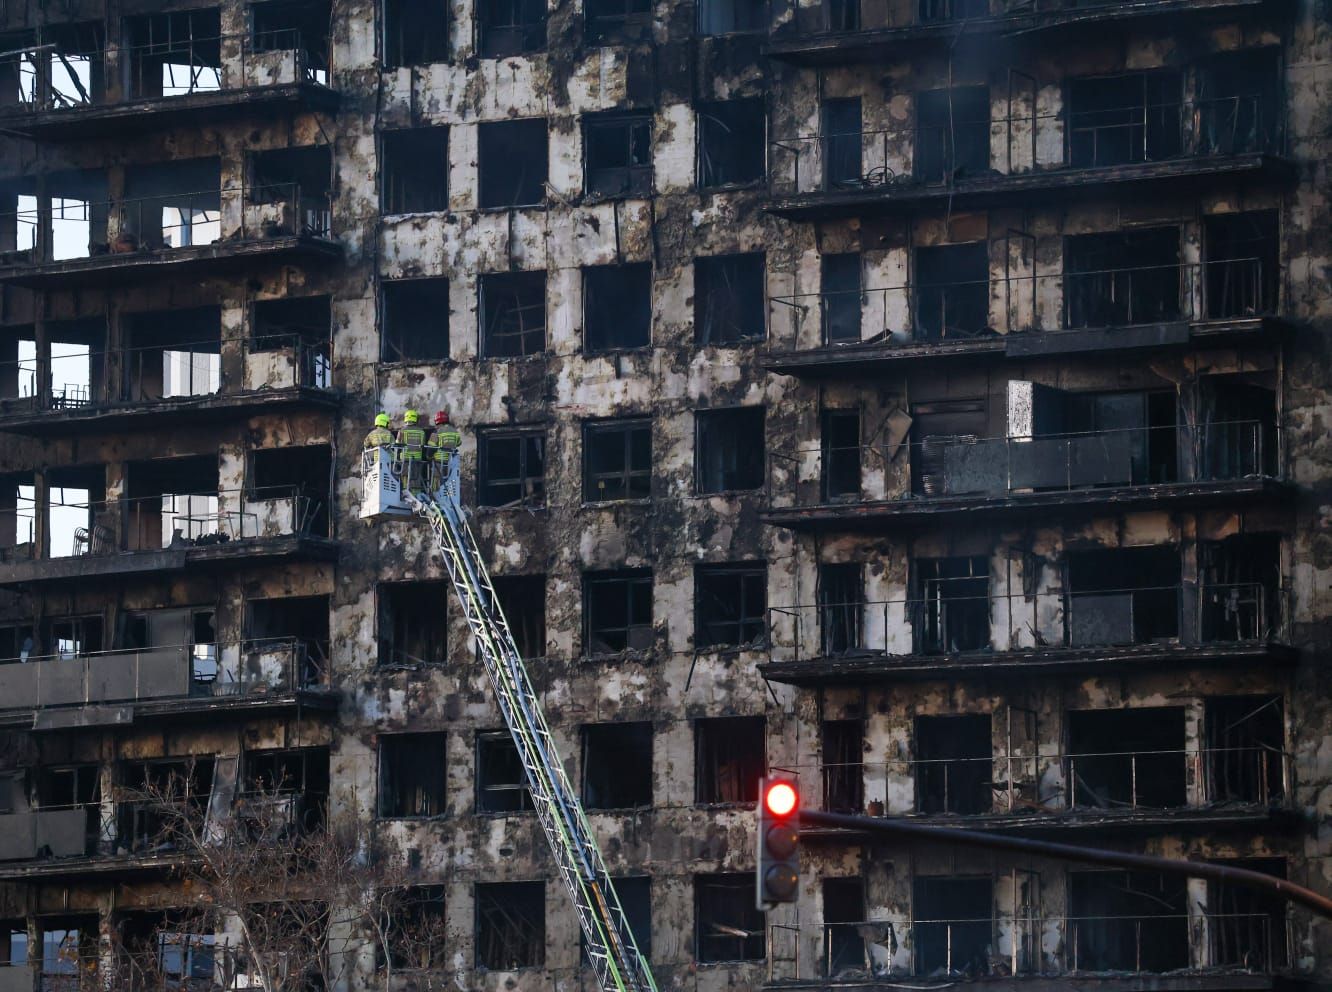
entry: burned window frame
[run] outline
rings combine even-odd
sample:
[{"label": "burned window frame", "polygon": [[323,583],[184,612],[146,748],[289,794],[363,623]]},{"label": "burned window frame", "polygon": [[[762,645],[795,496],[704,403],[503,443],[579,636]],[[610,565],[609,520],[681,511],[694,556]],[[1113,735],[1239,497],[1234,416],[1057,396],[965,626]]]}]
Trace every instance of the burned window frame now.
[{"label": "burned window frame", "polygon": [[[485,428],[477,430],[477,505],[495,508],[515,506],[542,507],[546,504],[545,465],[547,453],[547,435],[544,427],[510,427]],[[518,476],[510,478],[495,478],[493,472],[494,444],[515,443],[517,447]],[[516,499],[501,501],[496,494],[497,487],[514,488],[520,493]],[[534,455],[539,464],[535,472],[529,470]]]},{"label": "burned window frame", "polygon": [[[1184,295],[1186,285],[1183,246],[1183,225],[1163,224],[1150,227],[1132,228],[1064,235],[1062,247],[1063,329],[1110,328],[1178,321],[1186,314]],[[1135,263],[1145,255],[1151,259],[1158,252],[1168,261],[1125,265],[1113,263],[1115,254]],[[1172,232],[1174,236],[1174,258],[1169,260]],[[1138,291],[1133,290],[1135,276],[1140,280]],[[1087,285],[1085,293],[1079,290],[1080,285]]]},{"label": "burned window frame", "polygon": [[[380,283],[381,328],[380,363],[385,365],[438,363],[450,361],[450,310],[448,305],[450,288],[450,282],[442,276],[399,279],[382,279]],[[422,315],[442,321],[442,338],[428,354],[408,353],[406,347],[409,337],[398,321],[410,321],[412,317]],[[413,301],[421,310],[421,314],[394,317],[394,307]],[[415,292],[404,287],[419,287],[429,292],[414,294],[434,297],[434,305],[427,299],[393,301],[391,297],[401,295],[406,298]],[[391,358],[390,346],[399,354]]]},{"label": "burned window frame", "polygon": [[[583,576],[583,655],[590,658],[607,657],[649,650],[655,642],[654,574],[648,567],[623,569],[585,572]],[[598,623],[596,614],[604,610],[597,597],[601,595],[619,596],[623,594],[623,624]],[[647,608],[645,617],[639,608],[643,604],[636,601],[645,588],[647,592]],[[615,586],[623,586],[619,592],[606,591]],[[602,650],[593,649],[599,642],[604,646]],[[615,635],[612,641],[606,635]],[[635,638],[641,643],[635,646]]]},{"label": "burned window frame", "polygon": [[[548,280],[546,270],[482,273],[478,279],[478,305],[479,357],[486,359],[517,359],[542,354],[548,349],[547,332]],[[496,344],[517,340],[517,349],[497,350]],[[535,310],[539,315],[539,323],[528,324],[526,315]],[[540,299],[539,306],[535,301],[538,282]],[[502,305],[509,302],[515,304],[509,308]],[[516,322],[517,330],[510,329]]]},{"label": "burned window frame", "polygon": [[[487,0],[476,7],[474,44],[481,58],[502,58],[539,52],[547,48],[547,31],[548,13],[546,0]],[[498,43],[487,38],[487,31],[501,32],[506,39],[519,38],[516,43]],[[497,23],[501,6],[510,12],[505,23]]]},{"label": "burned window frame", "polygon": [[766,429],[766,408],[760,404],[699,410],[695,414],[695,496],[755,492],[764,489],[767,476]]},{"label": "burned window frame", "polygon": [[[246,349],[251,353],[277,351],[291,348],[318,353],[325,365],[331,348],[332,328],[332,296],[326,293],[307,296],[287,296],[253,300],[250,305],[250,332]],[[261,330],[261,324],[264,312],[270,310],[280,312],[284,309],[297,311],[302,307],[320,310],[320,317],[327,318],[317,339],[306,332],[311,325],[302,325],[297,329],[278,332]]]},{"label": "burned window frame", "polygon": [[[696,148],[696,166],[697,186],[700,191],[715,191],[744,188],[761,184],[766,180],[769,166],[767,140],[768,123],[766,101],[761,97],[745,97],[721,101],[699,102],[695,107],[697,125]],[[720,149],[728,145],[743,147],[747,138],[752,139],[759,149],[757,160],[735,164],[726,170],[721,169],[719,160],[709,154],[709,146],[715,141]],[[757,109],[758,135],[734,134],[743,125],[752,127],[755,123],[741,121],[738,108],[729,122],[723,117],[718,110],[723,107]],[[711,134],[717,128],[721,128],[721,133]]]},{"label": "burned window frame", "polygon": [[[1068,168],[1101,169],[1169,159],[1185,151],[1184,71],[1177,67],[1150,68],[1067,78],[1062,85],[1062,99],[1065,112],[1064,162]],[[1139,81],[1142,99],[1140,103],[1088,109],[1079,107],[1079,89],[1085,90],[1080,100],[1085,103],[1091,87],[1097,84],[1110,85],[1115,80],[1135,80]],[[1100,128],[1127,129],[1128,153],[1121,162],[1118,156],[1109,156],[1102,162],[1099,137],[1092,139],[1089,156],[1085,144],[1079,144],[1079,136],[1089,131],[1097,132]],[[1174,103],[1153,97],[1154,87],[1166,91],[1175,90]],[[1094,121],[1105,120],[1109,115],[1123,115],[1117,119],[1111,116],[1107,123],[1078,126],[1081,118],[1092,115]],[[1134,132],[1141,129],[1141,141],[1134,141]],[[1135,148],[1142,153],[1138,158]],[[1171,122],[1172,113],[1177,119]]]},{"label": "burned window frame", "polygon": [[[535,808],[528,784],[522,758],[509,730],[477,730],[475,738],[474,750],[475,770],[475,810],[479,817],[506,817],[532,812]],[[500,772],[494,763],[501,759],[512,764],[516,775],[511,780],[491,779],[491,774]],[[512,802],[492,801],[486,797],[500,794],[516,797]]]},{"label": "burned window frame", "polygon": [[[987,974],[988,970],[988,957],[985,952],[993,941],[995,913],[995,878],[991,875],[915,875],[912,879],[911,906],[912,933],[914,938],[912,975],[919,978],[935,975],[942,971],[951,975]],[[929,886],[962,889],[971,888],[976,904],[985,906],[984,916],[978,918],[973,911],[965,912],[960,919],[948,919],[926,905],[933,900],[926,899],[925,890]],[[952,958],[958,945],[972,948],[973,955],[963,965]],[[943,952],[943,962],[936,963],[934,955]]]},{"label": "burned window frame", "polygon": [[[695,257],[694,263],[694,326],[696,346],[738,346],[767,339],[767,317],[766,254],[762,250],[721,255]],[[745,299],[756,289],[756,298],[750,302]]]},{"label": "burned window frame", "polygon": [[[542,658],[547,656],[546,593],[547,573],[504,575],[493,575],[491,580],[497,599],[521,656],[527,660]],[[532,609],[532,618],[525,615],[519,606]]]},{"label": "burned window frame", "polygon": [[[951,185],[960,173],[976,174],[991,168],[991,95],[988,83],[916,90],[912,98],[913,142],[911,176],[916,182],[928,185]],[[958,120],[955,105],[960,96],[977,98],[983,93],[985,111],[983,117],[978,113],[975,119]],[[934,116],[932,104],[936,99],[943,99],[947,108],[947,124],[925,124],[925,118]],[[943,130],[937,142],[925,143],[924,134],[927,128]],[[973,154],[978,161],[968,161]]]},{"label": "burned window frame", "polygon": [[912,758],[916,763],[914,776],[914,811],[922,814],[975,816],[994,812],[993,780],[994,776],[993,715],[988,713],[917,714],[913,719],[911,733]]},{"label": "burned window frame", "polygon": [[[582,119],[585,190],[589,196],[604,199],[643,197],[653,192],[654,168],[653,116],[649,110],[637,111],[610,111],[585,114]],[[609,134],[622,130],[626,164],[594,167],[593,156],[596,135],[603,132]],[[634,164],[635,155],[640,139],[645,143],[646,161],[642,164]],[[622,173],[622,179],[618,184],[595,181],[594,174],[618,176]]]},{"label": "burned window frame", "polygon": [[[411,731],[379,735],[376,750],[378,766],[376,816],[381,819],[427,820],[444,818],[448,814],[447,757],[447,733],[442,731]],[[399,784],[394,781],[394,767],[400,764],[422,767],[405,783],[410,794],[397,795]],[[388,801],[396,795],[394,802]]]},{"label": "burned window frame", "polygon": [[[910,572],[915,593],[912,625],[917,654],[948,655],[959,653],[992,650],[994,646],[991,628],[991,568],[988,556],[955,554],[912,558]],[[960,627],[955,627],[951,614],[962,614]]]},{"label": "burned window frame", "polygon": [[[701,964],[716,964],[736,962],[761,961],[765,958],[765,916],[755,903],[753,873],[716,872],[695,874],[694,879],[694,902],[695,918],[694,947],[695,961]],[[718,913],[738,913],[738,920],[715,918]],[[718,932],[704,933],[710,921]],[[709,948],[720,945],[727,949],[715,952]],[[726,953],[732,946],[729,942],[734,942],[734,953]],[[735,931],[744,931],[745,936],[738,936]]]},{"label": "burned window frame", "polygon": [[[759,779],[767,774],[767,721],[763,715],[700,718],[694,721],[695,789],[694,805],[705,808],[749,806],[758,800]],[[735,762],[735,769],[728,772],[725,768],[729,762]]]},{"label": "burned window frame", "polygon": [[[446,581],[422,579],[377,583],[376,594],[379,617],[378,641],[380,666],[386,667],[445,664],[448,659],[448,590]],[[403,641],[411,643],[425,642],[433,646],[432,657],[419,658],[396,646]],[[419,608],[414,608],[412,603],[394,605],[398,596],[404,597],[415,596],[420,598]],[[409,637],[403,623],[419,617],[425,624],[412,623],[412,632]],[[425,609],[431,599],[435,600],[432,608]]]},{"label": "burned window frame", "polygon": [[[450,58],[449,34],[450,24],[448,5],[442,0],[378,0],[379,28],[377,33],[386,67],[401,68],[448,62]],[[419,30],[422,21],[407,21],[394,33],[390,8],[394,3],[402,4],[399,18],[403,20],[403,14],[415,10],[417,17],[421,18],[422,10],[433,4],[438,7],[434,19],[427,23],[428,30]]]},{"label": "burned window frame", "polygon": [[824,719],[820,727],[820,767],[823,790],[823,807],[825,811],[860,815],[866,813],[865,794],[864,757],[866,738],[866,721],[862,718]]},{"label": "burned window frame", "polygon": [[380,969],[390,964],[395,972],[418,972],[439,970],[447,967],[446,937],[447,891],[443,884],[407,885],[379,894],[376,901],[381,914],[376,926],[383,939],[376,942],[376,962]]},{"label": "burned window frame", "polygon": [[[477,209],[483,212],[543,208],[548,200],[550,136],[549,118],[533,116],[481,122],[477,126]],[[527,179],[525,164],[520,174],[508,177],[513,182],[497,183],[493,167],[520,162],[537,162],[537,157],[504,147],[521,145],[524,140],[531,140],[540,147],[540,181]],[[508,195],[496,195],[500,189],[511,189]],[[534,141],[539,130],[540,142]],[[532,187],[525,190],[530,181]],[[532,134],[521,134],[525,130]]]},{"label": "burned window frame", "polygon": [[[583,352],[589,356],[644,349],[652,346],[653,316],[653,269],[650,261],[612,265],[583,266],[582,271]],[[634,314],[626,314],[622,309],[610,309],[593,302],[602,294],[602,287],[594,285],[604,280],[611,286],[616,286],[634,294]],[[631,278],[636,284],[628,284]]]},{"label": "burned window frame", "polygon": [[[590,421],[583,425],[583,504],[593,504],[650,500],[652,488],[653,455],[652,418],[627,418],[612,420]],[[623,461],[618,471],[593,472],[591,449],[595,440],[615,436],[622,435]],[[646,432],[648,457],[646,465],[636,464],[634,455],[642,440],[633,435]],[[604,495],[605,486],[597,483],[619,480],[613,495]]]},{"label": "burned window frame", "polygon": [[[965,340],[985,335],[990,323],[990,242],[980,241],[915,246],[913,260],[915,280],[912,302],[914,312],[913,339],[923,341]],[[976,278],[934,278],[932,273],[940,269],[955,273],[965,269],[969,275],[973,265]],[[949,325],[950,310],[963,313],[963,323]],[[949,308],[950,300],[956,304]]]},{"label": "burned window frame", "polygon": [[[854,502],[861,498],[863,485],[862,444],[863,415],[859,407],[851,408],[825,408],[820,411],[821,426],[820,439],[821,468],[820,483],[822,497],[825,502]],[[849,424],[854,426],[855,445],[851,446],[841,443],[839,425],[843,428]]]},{"label": "burned window frame", "polygon": [[[548,931],[545,909],[546,884],[544,879],[528,881],[473,882],[475,954],[474,963],[478,970],[511,972],[541,968],[545,966]],[[520,924],[534,932],[506,936],[502,933],[491,937],[491,941],[518,942],[515,952],[521,947],[530,953],[519,956],[495,956],[496,948],[487,944],[483,927],[487,922],[483,918],[488,906],[499,910],[509,925]],[[528,914],[534,907],[540,907],[540,924]]]},{"label": "burned window frame", "polygon": [[[654,727],[650,720],[582,724],[580,731],[582,766],[581,797],[585,809],[600,811],[647,809],[653,806]],[[609,755],[619,755],[626,764],[642,764],[632,775],[615,776],[616,768],[608,767],[605,772],[598,774],[598,765]],[[613,797],[609,795],[614,784],[631,781],[628,795]],[[644,754],[634,750],[646,743]],[[635,735],[645,736],[647,741],[632,739]],[[600,793],[606,793],[606,800],[599,799]],[[599,785],[594,784],[598,778],[605,780]],[[598,737],[608,738],[597,742]]]},{"label": "burned window frame", "polygon": [[[761,560],[695,565],[694,581],[695,650],[712,650],[733,651],[759,649],[766,645],[768,632],[767,590],[768,572],[767,562]],[[739,594],[733,601],[738,608],[734,617],[706,619],[704,605],[710,599],[715,605],[722,606],[730,602],[729,598],[708,587],[712,583],[738,584]],[[753,586],[758,588],[759,607],[757,613],[750,611]],[[735,635],[728,637],[717,630],[735,629]]]},{"label": "burned window frame", "polygon": [[[448,172],[449,168],[449,129],[445,126],[422,126],[418,127],[384,129],[379,134],[381,212],[388,216],[446,212],[449,208]],[[403,170],[424,170],[425,175],[403,175]],[[426,155],[440,153],[437,161],[431,162]]]}]

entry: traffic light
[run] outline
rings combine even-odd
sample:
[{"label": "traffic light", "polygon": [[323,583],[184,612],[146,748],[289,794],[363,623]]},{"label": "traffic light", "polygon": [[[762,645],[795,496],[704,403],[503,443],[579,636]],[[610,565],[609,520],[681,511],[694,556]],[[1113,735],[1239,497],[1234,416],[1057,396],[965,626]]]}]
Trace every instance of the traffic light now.
[{"label": "traffic light", "polygon": [[799,880],[799,793],[795,780],[783,777],[766,777],[761,780],[758,809],[756,872],[756,893],[758,909],[766,910],[778,904],[795,902]]}]

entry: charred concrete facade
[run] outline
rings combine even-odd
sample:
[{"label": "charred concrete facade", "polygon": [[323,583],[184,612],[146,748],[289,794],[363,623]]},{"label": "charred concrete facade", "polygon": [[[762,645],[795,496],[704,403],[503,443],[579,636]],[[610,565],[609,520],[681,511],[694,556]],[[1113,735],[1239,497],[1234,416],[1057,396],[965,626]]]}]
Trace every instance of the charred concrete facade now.
[{"label": "charred concrete facade", "polygon": [[[191,904],[125,791],[174,771],[196,778],[214,817],[280,767],[308,824],[351,816],[401,852],[448,928],[433,979],[475,989],[586,984],[573,913],[553,872],[481,668],[422,526],[359,520],[361,440],[376,411],[448,409],[460,426],[473,522],[569,763],[663,988],[955,983],[1254,990],[1329,978],[1326,925],[1234,891],[1047,863],[809,834],[800,903],[765,920],[751,908],[753,782],[766,766],[799,770],[806,796],[824,806],[1255,865],[1328,891],[1328,809],[1326,393],[1329,12],[1322,0],[537,2],[75,0],[4,8],[0,273],[0,648],[9,800],[0,885],[14,987],[58,985],[69,954],[105,976],[127,923]],[[382,983],[367,946],[348,984]]]}]

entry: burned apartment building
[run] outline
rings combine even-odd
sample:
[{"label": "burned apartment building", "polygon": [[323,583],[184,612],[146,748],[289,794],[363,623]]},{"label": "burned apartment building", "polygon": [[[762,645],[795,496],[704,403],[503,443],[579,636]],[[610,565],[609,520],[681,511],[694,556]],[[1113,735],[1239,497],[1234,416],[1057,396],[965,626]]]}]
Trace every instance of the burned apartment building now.
[{"label": "burned apartment building", "polygon": [[162,782],[184,783],[204,833],[276,784],[293,831],[353,823],[405,866],[402,918],[432,921],[429,954],[385,952],[352,924],[339,934],[345,988],[591,988],[573,913],[547,853],[516,756],[424,525],[359,520],[361,440],[377,411],[448,409],[463,430],[464,495],[503,605],[661,988],[947,987],[964,978],[1045,987],[1263,990],[1332,978],[1329,925],[1240,888],[807,830],[800,901],[766,917],[753,909],[753,800],[765,768],[797,770],[807,801],[827,808],[1243,865],[1332,892],[1329,649],[1328,374],[1332,17],[1323,0],[12,0],[0,15],[0,990],[115,988],[125,948],[146,946],[170,988],[216,986],[233,927],[207,912],[144,794]]}]

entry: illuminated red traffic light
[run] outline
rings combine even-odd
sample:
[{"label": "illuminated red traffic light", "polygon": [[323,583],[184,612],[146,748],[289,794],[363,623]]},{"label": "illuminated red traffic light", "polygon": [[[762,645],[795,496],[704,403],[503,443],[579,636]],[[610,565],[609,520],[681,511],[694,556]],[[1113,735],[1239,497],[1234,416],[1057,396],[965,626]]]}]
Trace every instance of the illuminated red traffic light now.
[{"label": "illuminated red traffic light", "polygon": [[760,783],[756,837],[756,900],[758,908],[765,911],[781,903],[792,903],[797,900],[799,888],[799,831],[798,827],[799,793],[796,781],[783,777],[763,778]]},{"label": "illuminated red traffic light", "polygon": [[779,817],[785,817],[791,814],[796,808],[798,804],[798,795],[794,787],[789,782],[779,781],[769,785],[765,794],[764,800],[767,810],[773,815]]}]

